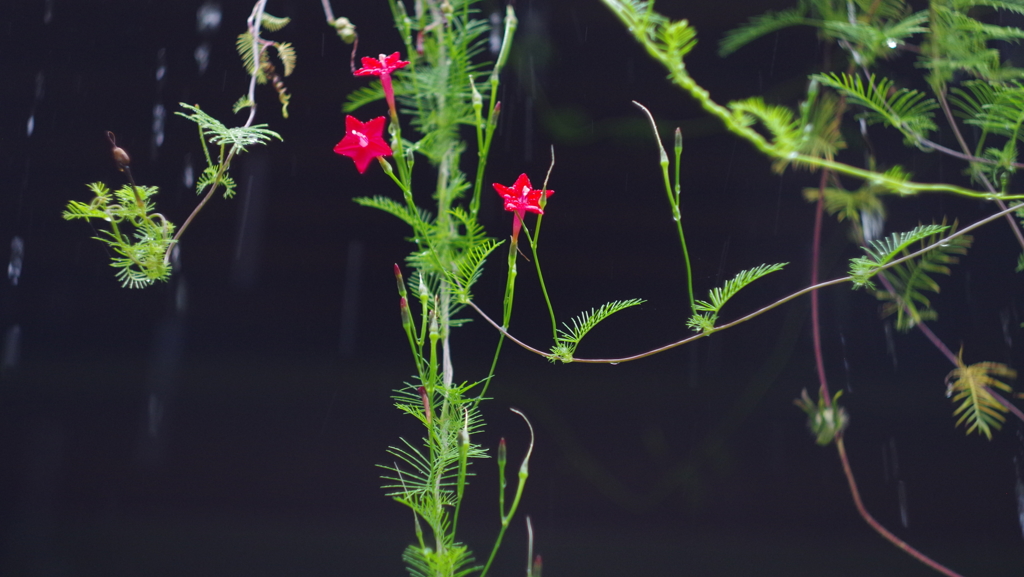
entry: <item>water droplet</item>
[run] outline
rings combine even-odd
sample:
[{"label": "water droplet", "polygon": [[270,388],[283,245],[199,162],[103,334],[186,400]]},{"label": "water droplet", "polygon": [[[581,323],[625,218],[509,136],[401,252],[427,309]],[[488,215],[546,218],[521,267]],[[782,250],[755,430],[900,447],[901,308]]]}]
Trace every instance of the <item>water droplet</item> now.
[{"label": "water droplet", "polygon": [[183,171],[183,183],[185,187],[191,189],[195,183],[194,170],[190,155],[186,155],[185,160],[185,165]]},{"label": "water droplet", "polygon": [[21,337],[20,325],[13,325],[5,332],[2,355],[2,360],[0,360],[0,369],[4,370],[14,368],[18,365],[20,358],[20,335]]},{"label": "water droplet", "polygon": [[37,102],[43,98],[45,89],[45,77],[43,71],[39,71],[36,76],[35,83],[35,99]]},{"label": "water droplet", "polygon": [[489,39],[489,49],[492,56],[496,56],[499,54],[502,41],[501,35],[503,31],[501,24],[501,15],[496,11],[491,13],[489,18],[491,27]]},{"label": "water droplet", "polygon": [[166,48],[160,48],[157,53],[157,66],[155,74],[155,79],[159,82],[163,80],[167,72],[166,57]]},{"label": "water droplet", "polygon": [[202,42],[194,49],[194,58],[197,64],[200,75],[204,73],[208,66],[210,58],[210,44],[207,42]]},{"label": "water droplet", "polygon": [[163,143],[165,135],[164,131],[166,112],[164,107],[161,103],[154,104],[153,113],[153,120],[152,124],[153,138],[153,143],[155,148],[159,148]]},{"label": "water droplet", "polygon": [[12,285],[17,286],[22,270],[24,251],[24,243],[22,237],[14,236],[11,242],[11,250],[8,268],[8,278]]},{"label": "water droplet", "polygon": [[34,131],[34,125],[35,121],[34,118],[34,113],[29,116],[26,126],[26,132],[28,137],[31,137]]},{"label": "water droplet", "polygon": [[197,9],[196,18],[196,26],[197,32],[204,34],[208,34],[216,32],[220,26],[222,18],[222,12],[220,6],[217,2],[205,2]]},{"label": "water droplet", "polygon": [[900,480],[898,483],[898,492],[900,515],[901,524],[905,528],[909,528],[909,511],[907,503],[906,485],[904,481]]},{"label": "water droplet", "polygon": [[896,40],[892,38],[888,38],[885,43],[890,49],[894,49],[898,46],[898,42]]}]

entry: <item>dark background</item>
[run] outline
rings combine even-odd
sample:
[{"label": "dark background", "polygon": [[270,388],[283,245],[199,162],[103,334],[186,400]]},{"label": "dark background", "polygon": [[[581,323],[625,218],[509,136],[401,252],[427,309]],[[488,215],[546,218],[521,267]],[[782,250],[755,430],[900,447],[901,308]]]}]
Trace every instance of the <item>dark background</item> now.
[{"label": "dark background", "polygon": [[[5,7],[0,37],[5,63],[0,100],[0,242],[23,242],[21,265],[0,287],[0,575],[402,575],[401,550],[415,538],[409,512],[383,496],[378,479],[388,445],[420,432],[393,408],[388,394],[412,374],[390,269],[410,251],[398,220],[351,203],[353,196],[397,193],[376,165],[361,176],[330,148],[343,136],[342,100],[364,81],[349,74],[349,51],[326,25],[318,1],[270,1],[266,11],[294,22],[269,38],[292,41],[298,52],[289,120],[280,119],[272,90],[261,88],[259,117],[285,138],[236,162],[237,199],[213,199],[183,238],[180,271],[170,283],[141,290],[120,289],[90,225],[59,217],[68,199],[89,199],[88,181],[122,185],[103,133],[111,129],[131,155],[138,183],[161,186],[157,209],[179,224],[197,203],[184,175],[203,169],[194,125],[174,115],[179,102],[193,103],[231,125],[230,106],[248,87],[233,46],[252,5],[223,1],[217,30],[197,30],[197,2],[35,0]],[[557,365],[507,346],[485,410],[488,427],[479,440],[491,448],[504,436],[514,460],[524,453],[529,433],[507,407],[523,409],[535,426],[537,442],[521,512],[531,516],[546,575],[932,575],[929,570],[878,537],[856,514],[834,449],[816,447],[792,399],[816,386],[809,332],[809,300],[803,298],[739,327],[650,359],[616,366]],[[667,134],[676,125],[685,132],[683,211],[699,295],[743,269],[765,262],[793,263],[735,299],[724,313],[730,319],[807,285],[813,208],[800,195],[817,177],[798,172],[772,175],[767,161],[699,112],[595,0],[518,1],[520,28],[502,89],[502,119],[486,181],[510,183],[523,171],[539,186],[554,144],[557,157],[541,250],[549,289],[562,321],[611,299],[642,297],[649,301],[602,324],[578,351],[588,357],[629,355],[685,337],[686,282],[647,124],[630,100],[649,105]],[[871,296],[839,286],[822,293],[823,341],[833,391],[843,387],[852,422],[846,442],[867,506],[880,521],[919,549],[966,575],[1019,575],[1024,559],[1018,511],[1022,436],[1014,421],[990,442],[954,428],[943,380],[952,367],[916,333],[890,334]],[[695,24],[701,42],[688,60],[693,75],[721,102],[757,94],[792,105],[821,57],[813,31],[793,30],[763,39],[726,60],[714,53],[722,32],[776,4],[665,2],[658,8]],[[969,361],[1018,361],[1020,281],[1012,272],[1017,253],[1006,225],[979,230],[974,248],[936,296],[938,335]],[[478,461],[465,512],[463,537],[484,559],[498,527],[494,462]],[[969,223],[992,211],[982,203],[926,197],[891,201],[887,232],[950,216]],[[333,3],[360,28],[360,56],[400,49],[385,2]],[[545,349],[550,330],[532,270],[521,260],[513,333]],[[456,379],[477,380],[486,374],[496,333],[476,319],[454,337]],[[888,162],[906,161],[921,180],[958,179],[961,165],[903,151],[895,137],[878,134]],[[855,252],[842,225],[826,221],[822,277],[839,276]],[[522,575],[526,556],[523,516],[511,528],[493,575]],[[504,277],[499,257],[491,263],[477,292],[482,308],[497,316]],[[482,215],[491,235],[504,236],[512,220],[488,193]],[[204,42],[211,54],[201,73],[194,52]],[[165,111],[162,129],[153,127],[158,105]]]}]

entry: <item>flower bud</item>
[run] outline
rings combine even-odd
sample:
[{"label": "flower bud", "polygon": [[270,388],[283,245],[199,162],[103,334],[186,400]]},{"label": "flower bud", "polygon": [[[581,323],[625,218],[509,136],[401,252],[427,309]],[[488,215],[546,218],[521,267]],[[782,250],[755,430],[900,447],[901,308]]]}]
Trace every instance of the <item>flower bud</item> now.
[{"label": "flower bud", "polygon": [[406,298],[404,296],[400,298],[400,307],[402,323],[403,327],[407,329],[411,328],[413,323],[411,315]]},{"label": "flower bud", "polygon": [[116,145],[115,135],[110,131],[107,132],[107,137],[113,148],[112,153],[115,163],[118,168],[118,170],[123,172],[130,164],[130,158],[126,151]]},{"label": "flower bud", "polygon": [[351,44],[357,39],[356,26],[353,24],[345,17],[338,17],[332,24],[341,39],[347,44]]},{"label": "flower bud", "polygon": [[404,282],[403,276],[399,267],[397,264],[394,264],[394,272],[396,279],[399,295],[404,299],[407,295],[406,288]]},{"label": "flower bud", "polygon": [[426,422],[429,426],[432,420],[432,412],[428,395],[425,386],[421,386],[416,390],[419,392],[424,409],[425,413]]}]

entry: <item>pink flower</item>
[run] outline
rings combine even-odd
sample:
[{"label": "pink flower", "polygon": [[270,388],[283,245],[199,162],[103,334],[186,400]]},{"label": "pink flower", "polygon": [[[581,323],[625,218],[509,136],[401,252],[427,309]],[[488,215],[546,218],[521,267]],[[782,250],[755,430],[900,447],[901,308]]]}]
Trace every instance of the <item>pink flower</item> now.
[{"label": "pink flower", "polygon": [[517,179],[514,184],[510,187],[495,183],[493,185],[498,194],[503,197],[506,211],[515,212],[515,219],[513,225],[513,242],[517,242],[518,235],[526,211],[538,214],[543,214],[543,210],[540,205],[542,199],[554,194],[554,190],[539,190],[533,189],[529,179],[524,172]]},{"label": "pink flower", "polygon": [[368,57],[361,58],[363,68],[359,69],[353,73],[357,76],[365,76],[370,75],[380,77],[382,86],[388,105],[393,117],[397,117],[393,91],[390,74],[393,72],[408,65],[409,61],[400,61],[400,52],[395,52],[389,56],[379,55],[379,60]]},{"label": "pink flower", "polygon": [[384,140],[382,135],[385,118],[380,116],[364,123],[349,114],[346,118],[346,135],[334,148],[334,152],[352,158],[359,172],[363,174],[373,158],[392,155],[392,150]]}]

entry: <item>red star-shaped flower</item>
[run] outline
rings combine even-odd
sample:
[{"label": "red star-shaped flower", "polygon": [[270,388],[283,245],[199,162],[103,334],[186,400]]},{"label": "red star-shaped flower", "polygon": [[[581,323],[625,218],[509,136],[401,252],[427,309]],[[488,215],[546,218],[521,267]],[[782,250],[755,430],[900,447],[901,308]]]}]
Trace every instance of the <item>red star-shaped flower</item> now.
[{"label": "red star-shaped flower", "polygon": [[517,179],[513,185],[509,187],[496,183],[493,184],[495,190],[504,200],[506,210],[516,213],[513,225],[513,243],[517,240],[524,216],[527,211],[543,215],[543,210],[540,205],[541,199],[549,196],[555,192],[551,190],[539,190],[533,189],[529,179],[524,172]]},{"label": "red star-shaped flower", "polygon": [[381,54],[378,59],[367,57],[361,58],[363,67],[353,73],[357,76],[365,76],[370,75],[380,77],[382,88],[391,113],[392,118],[397,121],[397,111],[395,106],[394,93],[391,80],[391,73],[398,69],[408,66],[409,62],[400,60],[398,51],[388,56]]},{"label": "red star-shaped flower", "polygon": [[364,173],[370,162],[377,157],[392,155],[392,150],[384,140],[382,134],[385,120],[383,116],[372,119],[364,123],[349,114],[346,118],[346,135],[334,148],[334,152],[352,158],[359,172]]},{"label": "red star-shaped flower", "polygon": [[370,75],[379,76],[388,75],[396,70],[404,67],[408,65],[409,61],[400,61],[400,52],[396,52],[388,56],[380,55],[379,60],[369,57],[363,57],[361,60],[363,67],[353,73],[358,76]]}]

